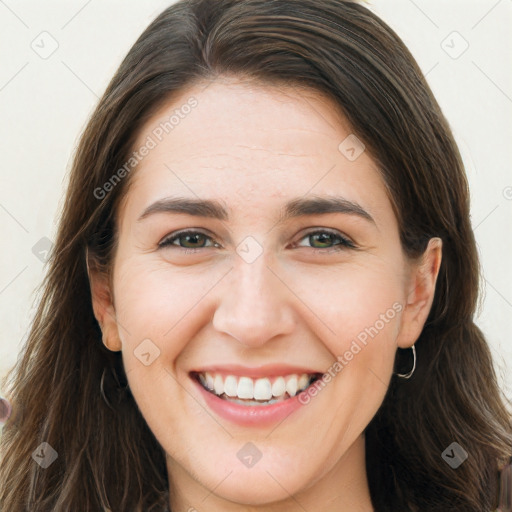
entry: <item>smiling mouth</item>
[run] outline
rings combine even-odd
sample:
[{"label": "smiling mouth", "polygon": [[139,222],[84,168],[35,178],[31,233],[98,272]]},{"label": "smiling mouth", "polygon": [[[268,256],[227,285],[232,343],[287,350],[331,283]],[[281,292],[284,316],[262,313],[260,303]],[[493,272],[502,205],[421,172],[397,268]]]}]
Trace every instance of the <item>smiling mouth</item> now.
[{"label": "smiling mouth", "polygon": [[265,377],[254,379],[249,377],[230,375],[224,375],[220,373],[202,372],[191,372],[191,377],[197,381],[205,390],[224,400],[246,406],[263,405],[269,405],[287,400],[305,390],[321,377],[321,373],[309,374],[305,373],[274,377]]}]

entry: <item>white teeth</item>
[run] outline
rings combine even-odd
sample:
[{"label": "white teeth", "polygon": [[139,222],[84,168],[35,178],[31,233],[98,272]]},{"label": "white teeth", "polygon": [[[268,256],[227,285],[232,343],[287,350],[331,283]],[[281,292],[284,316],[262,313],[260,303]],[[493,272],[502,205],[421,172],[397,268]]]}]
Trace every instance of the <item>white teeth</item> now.
[{"label": "white teeth", "polygon": [[219,396],[224,393],[224,383],[221,375],[217,374],[214,379],[214,390],[215,394],[219,395]]},{"label": "white teeth", "polygon": [[254,399],[261,400],[270,400],[272,397],[272,387],[269,378],[261,378],[255,381],[254,388]]},{"label": "white teeth", "polygon": [[254,398],[253,389],[254,388],[253,384],[253,380],[247,377],[240,377],[238,384],[237,393],[237,397],[244,399],[250,399]]},{"label": "white teeth", "polygon": [[286,383],[284,378],[282,377],[278,377],[272,386],[272,393],[274,397],[278,397],[282,395],[286,392]]},{"label": "white teeth", "polygon": [[214,380],[213,376],[209,373],[208,372],[205,374],[206,380],[206,385],[210,390],[214,390]]},{"label": "white teeth", "polygon": [[256,402],[248,402],[253,399],[273,403],[294,396],[299,392],[307,388],[310,384],[312,375],[308,374],[281,376],[274,378],[268,378],[266,377],[255,379],[243,376],[238,378],[232,375],[228,375],[224,377],[219,373],[204,372],[198,374],[200,383],[207,389],[213,392],[218,396],[224,395],[236,401],[235,399],[245,400],[245,402],[239,402],[250,406]]},{"label": "white teeth", "polygon": [[297,388],[298,381],[297,376],[293,375],[288,380],[286,384],[286,390],[290,396],[291,397],[295,396],[297,392],[298,386]]},{"label": "white teeth", "polygon": [[224,392],[227,396],[232,397],[236,397],[237,395],[237,382],[236,377],[230,375],[226,377],[224,384]]}]

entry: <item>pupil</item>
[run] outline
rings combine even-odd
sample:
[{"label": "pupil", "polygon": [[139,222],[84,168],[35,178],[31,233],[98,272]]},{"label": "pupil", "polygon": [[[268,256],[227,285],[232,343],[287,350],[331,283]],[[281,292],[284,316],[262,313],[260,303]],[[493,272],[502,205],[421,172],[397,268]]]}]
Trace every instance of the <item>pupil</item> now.
[{"label": "pupil", "polygon": [[321,244],[328,244],[333,241],[332,240],[332,235],[330,234],[323,233],[319,234],[315,234],[310,237],[312,239],[316,239],[318,240],[315,240]]},{"label": "pupil", "polygon": [[185,235],[186,241],[185,243],[187,244],[191,243],[192,245],[197,244],[198,240],[199,237],[199,239],[203,236],[199,234],[195,234],[193,235]]}]

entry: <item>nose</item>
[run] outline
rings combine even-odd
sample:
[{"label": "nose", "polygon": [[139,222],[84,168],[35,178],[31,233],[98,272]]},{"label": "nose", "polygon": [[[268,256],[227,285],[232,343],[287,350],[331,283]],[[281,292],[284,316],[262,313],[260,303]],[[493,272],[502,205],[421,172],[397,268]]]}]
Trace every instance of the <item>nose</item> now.
[{"label": "nose", "polygon": [[243,261],[238,261],[220,290],[221,296],[212,321],[215,330],[229,335],[248,347],[260,347],[277,336],[292,333],[296,323],[292,302],[293,294],[282,277],[275,270],[268,268],[266,259],[262,256],[250,264]]}]

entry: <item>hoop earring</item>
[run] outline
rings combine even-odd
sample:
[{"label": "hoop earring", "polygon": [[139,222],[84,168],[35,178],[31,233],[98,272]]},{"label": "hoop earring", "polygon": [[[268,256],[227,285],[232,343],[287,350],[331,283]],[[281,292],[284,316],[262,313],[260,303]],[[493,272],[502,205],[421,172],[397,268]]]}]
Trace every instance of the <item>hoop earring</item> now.
[{"label": "hoop earring", "polygon": [[100,394],[102,398],[106,404],[110,409],[114,411],[114,409],[107,397],[104,390],[104,385],[105,373],[107,369],[107,367],[105,367],[102,373],[102,375],[100,381]]},{"label": "hoop earring", "polygon": [[413,357],[413,364],[412,368],[408,373],[404,374],[397,373],[396,375],[401,378],[405,379],[409,379],[413,374],[415,370],[416,366],[416,359],[417,361],[416,354],[415,345],[413,344],[410,348],[412,349]]},{"label": "hoop earring", "polygon": [[[127,388],[127,386],[123,387],[120,382],[116,370],[112,367],[105,367],[102,373],[100,381],[100,394],[105,403],[112,411],[116,411],[115,407],[109,399],[108,397],[111,392],[115,393],[114,401],[118,406],[122,399],[122,394]],[[109,370],[111,377],[115,382],[107,382],[107,390],[105,393],[105,378],[107,370]]]}]

